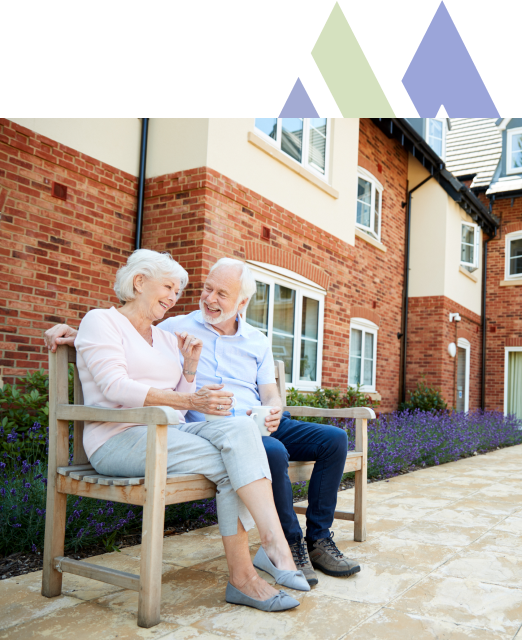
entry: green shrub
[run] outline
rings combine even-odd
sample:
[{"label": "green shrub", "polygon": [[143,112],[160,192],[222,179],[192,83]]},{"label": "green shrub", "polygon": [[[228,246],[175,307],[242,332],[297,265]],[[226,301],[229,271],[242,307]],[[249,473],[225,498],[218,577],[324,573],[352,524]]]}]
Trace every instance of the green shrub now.
[{"label": "green shrub", "polygon": [[423,411],[431,411],[435,412],[440,411],[445,411],[447,406],[442,397],[440,390],[433,387],[429,387],[423,379],[422,381],[418,382],[415,390],[409,392],[410,396],[409,401],[401,403],[399,407],[399,411],[403,411],[407,410],[412,411],[417,409]]},{"label": "green shrub", "polygon": [[[309,394],[304,394],[292,387],[287,393],[286,406],[306,406],[331,409],[340,408],[366,407],[375,408],[379,406],[379,401],[374,400],[368,395],[360,391],[360,384],[356,388],[348,387],[344,393],[339,388],[327,389],[319,388]],[[331,420],[327,418],[317,418],[307,417],[305,421],[310,422],[327,423]]]},{"label": "green shrub", "polygon": [[[48,376],[42,369],[19,379],[17,384],[11,385],[7,383],[0,390],[0,452],[6,452],[10,455],[15,453],[27,457],[36,451],[41,457],[44,451],[49,419],[48,389],[49,383]],[[69,402],[73,402],[73,365],[69,364]],[[33,440],[37,447],[33,447]],[[38,425],[36,429],[32,425]]]}]

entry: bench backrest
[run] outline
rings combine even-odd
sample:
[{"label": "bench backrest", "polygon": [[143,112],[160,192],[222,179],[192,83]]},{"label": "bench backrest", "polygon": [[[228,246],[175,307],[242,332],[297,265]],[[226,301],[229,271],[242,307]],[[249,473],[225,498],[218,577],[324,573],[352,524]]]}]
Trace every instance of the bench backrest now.
[{"label": "bench backrest", "polygon": [[[83,446],[83,439],[84,421],[74,421],[73,450],[73,464],[78,465],[88,463],[88,459]],[[68,363],[72,363],[74,368],[74,404],[83,405],[84,403],[83,394],[76,364],[76,350],[72,347],[68,347]],[[276,383],[284,405],[286,398],[285,369],[283,361],[275,360],[275,373]]]}]

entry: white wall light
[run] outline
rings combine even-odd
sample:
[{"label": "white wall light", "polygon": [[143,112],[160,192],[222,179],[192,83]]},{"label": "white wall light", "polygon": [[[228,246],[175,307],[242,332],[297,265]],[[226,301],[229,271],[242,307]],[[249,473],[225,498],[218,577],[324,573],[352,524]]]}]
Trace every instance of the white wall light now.
[{"label": "white wall light", "polygon": [[453,342],[448,345],[448,352],[451,357],[455,357],[457,352],[457,348],[455,343]]}]

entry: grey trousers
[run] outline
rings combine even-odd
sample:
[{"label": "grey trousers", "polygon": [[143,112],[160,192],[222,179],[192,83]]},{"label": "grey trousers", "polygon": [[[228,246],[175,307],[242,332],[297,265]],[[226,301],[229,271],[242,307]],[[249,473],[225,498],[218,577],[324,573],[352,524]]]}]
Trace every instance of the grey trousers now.
[{"label": "grey trousers", "polygon": [[[216,501],[219,529],[223,537],[237,534],[237,523],[238,517],[246,531],[254,526],[253,519],[236,492],[239,488],[263,478],[271,479],[268,461],[259,430],[253,419],[246,417],[229,417],[210,422],[188,423],[168,426],[168,447],[167,474],[202,474],[217,485]],[[112,437],[93,453],[90,459],[92,465],[99,474],[126,477],[141,477],[145,475],[146,446],[147,426],[134,426]]]}]

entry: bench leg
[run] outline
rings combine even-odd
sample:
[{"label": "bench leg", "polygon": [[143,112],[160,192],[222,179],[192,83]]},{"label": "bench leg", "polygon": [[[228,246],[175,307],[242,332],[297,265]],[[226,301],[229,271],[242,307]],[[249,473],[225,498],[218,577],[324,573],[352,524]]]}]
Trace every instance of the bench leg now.
[{"label": "bench leg", "polygon": [[49,474],[47,492],[45,535],[43,565],[42,588],[41,592],[44,597],[53,597],[61,594],[62,586],[62,573],[56,570],[54,560],[55,557],[64,555],[64,546],[66,515],[66,509],[67,495],[56,492],[56,475]]},{"label": "bench leg", "polygon": [[354,520],[354,540],[360,542],[366,541],[366,503],[367,481],[367,419],[356,419],[356,445],[355,450],[363,452],[363,456],[361,459],[361,469],[355,472]]},{"label": "bench leg", "polygon": [[160,622],[161,587],[162,567],[162,553],[164,530],[166,473],[167,459],[167,425],[148,425],[145,481],[146,499],[143,514],[138,615],[138,627],[150,628]]}]

